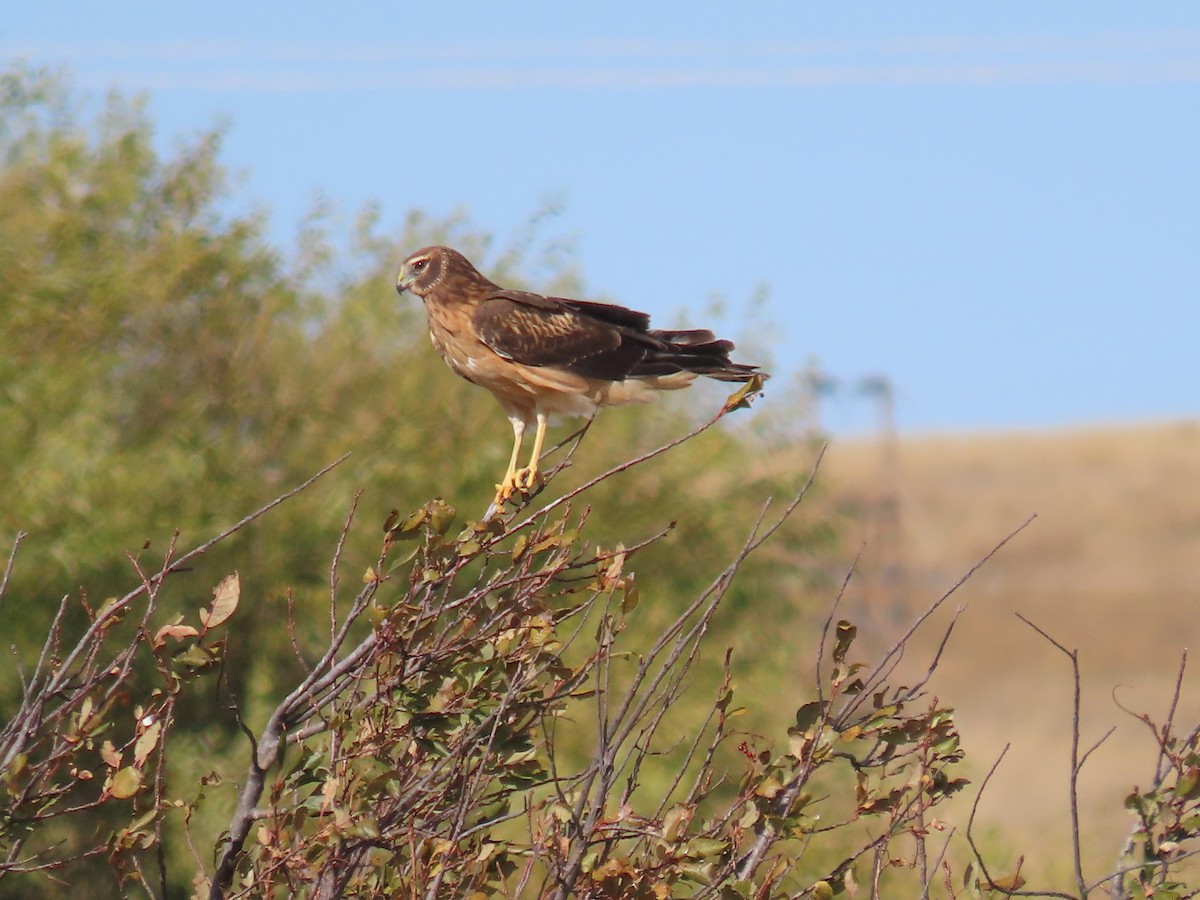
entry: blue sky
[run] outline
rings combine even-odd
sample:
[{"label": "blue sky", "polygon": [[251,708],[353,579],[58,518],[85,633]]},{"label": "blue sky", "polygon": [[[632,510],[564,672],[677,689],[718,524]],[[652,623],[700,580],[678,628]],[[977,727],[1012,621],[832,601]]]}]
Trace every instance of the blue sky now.
[{"label": "blue sky", "polygon": [[[549,197],[565,204],[549,233],[573,240],[588,292],[672,319],[682,307],[702,310],[718,295],[736,315],[764,285],[769,293],[756,321],[769,332],[780,383],[814,357],[844,388],[826,407],[826,424],[846,432],[871,423],[871,407],[851,389],[864,376],[883,373],[896,384],[898,425],[908,431],[1026,428],[1197,416],[1200,402],[1200,4],[1077,2],[811,4],[798,2],[533,3],[154,4],[117,1],[12,4],[0,22],[0,56],[67,67],[75,86],[98,95],[110,87],[147,94],[164,149],[221,121],[229,123],[223,160],[244,175],[237,201],[270,209],[272,239],[287,247],[301,218],[321,195],[348,212],[377,201],[386,226],[397,228],[411,207],[441,215],[465,209],[477,225],[507,238]],[[385,283],[379,302],[395,302]]]}]

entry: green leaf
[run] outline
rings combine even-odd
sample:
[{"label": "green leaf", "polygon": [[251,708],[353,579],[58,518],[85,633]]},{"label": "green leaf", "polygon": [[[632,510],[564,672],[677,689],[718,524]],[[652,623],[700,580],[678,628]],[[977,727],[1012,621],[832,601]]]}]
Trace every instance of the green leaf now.
[{"label": "green leaf", "polygon": [[718,855],[723,853],[728,849],[729,845],[727,841],[705,837],[694,837],[685,844],[687,855],[695,857],[709,857]]},{"label": "green leaf", "polygon": [[524,555],[529,544],[529,538],[528,534],[523,533],[516,538],[511,553],[512,562],[519,562]]},{"label": "green leaf", "polygon": [[948,756],[957,753],[961,744],[958,735],[954,735],[937,743],[933,747],[934,752],[940,756]]},{"label": "green leaf", "polygon": [[456,516],[456,510],[440,497],[432,500],[427,504],[429,525],[432,531],[439,535],[443,535],[448,531]]},{"label": "green leaf", "polygon": [[625,584],[621,604],[621,612],[627,614],[636,608],[640,602],[640,595],[632,576],[625,579]]},{"label": "green leaf", "polygon": [[1195,799],[1200,793],[1200,768],[1193,767],[1189,769],[1179,777],[1174,789],[1175,796],[1187,799]]},{"label": "green leaf", "polygon": [[154,822],[157,818],[160,811],[156,806],[151,808],[131,822],[127,827],[130,832],[137,832]]},{"label": "green leaf", "polygon": [[199,671],[206,668],[217,662],[218,652],[215,647],[206,648],[194,643],[173,659],[176,666]]},{"label": "green leaf", "polygon": [[765,381],[765,376],[760,373],[756,373],[741,387],[736,391],[728,396],[722,410],[722,416],[738,409],[749,408],[753,397],[761,392]]},{"label": "green leaf", "polygon": [[428,509],[424,506],[412,512],[402,521],[387,531],[387,537],[391,540],[411,539],[418,535],[420,527],[427,521],[429,514]]},{"label": "green leaf", "polygon": [[110,788],[110,794],[116,799],[126,799],[137,793],[141,786],[142,780],[142,773],[133,766],[127,766],[117,771],[112,777]]},{"label": "green leaf", "polygon": [[702,884],[711,884],[716,875],[717,869],[714,863],[707,861],[702,863],[688,862],[679,864],[679,870],[682,876],[690,881]]},{"label": "green leaf", "polygon": [[796,713],[796,730],[800,732],[809,732],[813,727],[824,715],[826,704],[820,701],[812,701],[800,707]]},{"label": "green leaf", "polygon": [[842,662],[857,634],[857,627],[847,620],[840,620],[836,627],[836,639],[832,655],[833,661]]}]

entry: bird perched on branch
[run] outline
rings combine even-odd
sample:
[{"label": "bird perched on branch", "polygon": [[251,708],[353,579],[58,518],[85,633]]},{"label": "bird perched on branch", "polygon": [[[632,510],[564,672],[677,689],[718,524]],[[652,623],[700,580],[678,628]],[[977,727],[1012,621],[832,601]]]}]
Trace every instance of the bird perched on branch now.
[{"label": "bird perched on branch", "polygon": [[[398,293],[410,291],[425,303],[432,343],[456,374],[493,392],[511,423],[515,441],[506,474],[496,490],[495,509],[518,492],[529,494],[540,484],[539,462],[549,417],[559,415],[591,416],[602,406],[652,400],[655,392],[687,387],[699,374],[729,382],[746,382],[757,376],[757,367],[730,362],[731,341],[717,339],[710,330],[652,330],[648,314],[611,304],[542,296],[534,293],[501,288],[486,278],[459,252],[439,245],[418,250],[403,262],[397,280]],[[517,468],[525,430],[536,422],[536,432],[528,466]]]}]

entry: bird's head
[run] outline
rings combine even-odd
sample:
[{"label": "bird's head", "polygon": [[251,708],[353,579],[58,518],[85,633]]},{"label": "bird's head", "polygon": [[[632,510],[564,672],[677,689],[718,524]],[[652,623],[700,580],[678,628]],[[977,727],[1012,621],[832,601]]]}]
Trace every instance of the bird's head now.
[{"label": "bird's head", "polygon": [[445,278],[448,268],[447,263],[450,255],[459,255],[446,247],[430,246],[417,251],[405,259],[401,266],[397,279],[397,291],[401,294],[409,290],[415,295],[422,298],[436,287]]},{"label": "bird's head", "polygon": [[[408,290],[421,299],[427,298],[434,290],[447,283],[453,284],[457,289],[472,289],[493,290],[497,287],[476,270],[469,260],[456,250],[442,246],[430,246],[417,251],[403,261],[397,279],[397,291],[402,294]],[[445,296],[447,292],[443,291],[439,296]]]}]

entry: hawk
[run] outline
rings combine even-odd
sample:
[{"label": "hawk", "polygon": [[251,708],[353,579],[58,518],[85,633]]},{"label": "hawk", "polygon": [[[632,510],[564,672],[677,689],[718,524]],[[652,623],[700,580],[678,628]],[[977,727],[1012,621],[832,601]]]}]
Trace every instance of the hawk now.
[{"label": "hawk", "polygon": [[[652,400],[656,391],[686,388],[699,374],[730,382],[747,382],[757,375],[757,367],[729,361],[733,342],[717,339],[710,330],[651,330],[648,314],[611,304],[545,296],[525,291],[504,289],[487,279],[460,253],[448,247],[432,246],[416,251],[403,262],[397,280],[397,292],[410,291],[425,303],[432,344],[455,373],[492,392],[512,425],[514,442],[507,472],[496,488],[495,509],[516,493],[529,494],[540,484],[539,463],[549,417],[561,415],[592,417],[601,406]],[[536,431],[528,466],[517,469],[525,431],[536,422]]]}]

